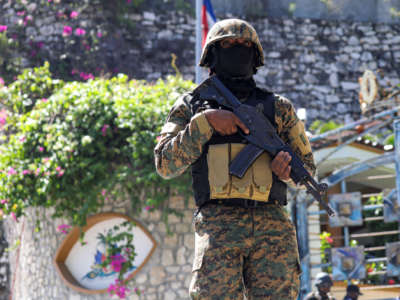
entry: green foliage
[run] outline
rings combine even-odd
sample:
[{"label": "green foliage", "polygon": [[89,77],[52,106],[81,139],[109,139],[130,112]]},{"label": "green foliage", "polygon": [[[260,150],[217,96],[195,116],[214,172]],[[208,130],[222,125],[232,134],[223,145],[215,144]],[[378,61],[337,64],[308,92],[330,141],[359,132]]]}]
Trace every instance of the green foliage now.
[{"label": "green foliage", "polygon": [[64,83],[63,81],[57,79],[53,79],[49,70],[49,65],[47,62],[41,67],[24,70],[22,74],[18,76],[16,80],[5,89],[0,90],[0,99],[2,99],[2,104],[10,111],[18,116],[26,113],[32,110],[36,103],[36,101],[46,101],[48,97],[63,87]]},{"label": "green foliage", "polygon": [[390,15],[395,18],[400,17],[400,10],[397,9],[393,7],[391,7],[390,10]]},{"label": "green foliage", "polygon": [[293,16],[294,13],[296,9],[296,4],[295,2],[291,2],[289,5],[288,9],[289,13]]},{"label": "green foliage", "polygon": [[384,141],[383,140],[384,145],[393,145],[393,147],[395,142],[395,138],[394,134],[389,135],[388,137],[386,137]]},{"label": "green foliage", "polygon": [[328,131],[336,129],[344,125],[333,121],[324,122],[319,120],[315,120],[310,126],[310,130],[311,130],[316,134],[321,134]]},{"label": "green foliage", "polygon": [[[35,70],[26,70],[14,84],[26,92],[26,96],[22,96],[13,85],[2,91],[8,107],[13,110],[14,115],[19,114],[12,126],[7,141],[1,145],[0,170],[0,190],[1,208],[5,214],[15,214],[17,218],[24,213],[24,209],[29,206],[54,207],[54,217],[64,216],[69,218],[73,225],[84,225],[88,215],[97,212],[107,198],[129,198],[134,210],[138,211],[145,206],[152,208],[160,206],[168,197],[171,190],[177,190],[183,193],[189,193],[190,186],[187,175],[174,181],[163,181],[156,173],[154,166],[153,150],[162,125],[171,105],[181,93],[193,87],[192,83],[184,80],[179,76],[157,81],[154,85],[135,80],[128,81],[127,76],[120,75],[111,79],[100,78],[83,83],[77,82],[64,83],[47,77],[46,66]],[[55,92],[45,101],[37,101],[48,95],[51,91]]]},{"label": "green foliage", "polygon": [[[333,240],[331,237],[331,233],[323,231],[320,235],[321,246],[320,250],[321,256],[321,261],[323,264],[330,263],[331,261],[331,251]],[[332,269],[331,265],[330,267],[325,267],[323,268],[325,272],[331,273]]]},{"label": "green foliage", "polygon": [[7,37],[7,32],[2,32],[0,35],[0,77],[4,78],[6,82],[11,81],[13,77],[17,74],[18,70],[20,70],[21,58],[15,55],[15,52],[19,45],[17,41]]},{"label": "green foliage", "polygon": [[[135,248],[133,244],[133,238],[132,229],[135,224],[126,221],[119,226],[115,226],[111,229],[108,230],[106,234],[100,233],[97,238],[105,248],[105,260],[101,264],[102,268],[112,269],[116,269],[115,271],[119,272],[119,280],[122,281],[123,280],[123,276],[128,270],[134,266],[133,263],[136,255]],[[117,261],[117,268],[113,265],[113,261]]]}]

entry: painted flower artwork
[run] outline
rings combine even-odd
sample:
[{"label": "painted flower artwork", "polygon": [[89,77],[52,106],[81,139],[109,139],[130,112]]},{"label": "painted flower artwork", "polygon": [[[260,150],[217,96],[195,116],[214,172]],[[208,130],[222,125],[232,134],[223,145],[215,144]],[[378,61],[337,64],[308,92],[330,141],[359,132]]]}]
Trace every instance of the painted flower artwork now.
[{"label": "painted flower artwork", "polygon": [[[69,283],[69,285],[79,291],[92,291],[94,290],[117,295],[122,295],[126,293],[126,282],[133,278],[150,257],[155,249],[156,243],[154,239],[148,231],[140,224],[123,215],[116,213],[101,213],[88,219],[89,228],[85,231],[84,244],[78,239],[80,230],[76,227],[71,229],[57,252],[55,259],[56,268],[63,279]],[[122,237],[128,238],[131,236],[130,243],[126,242]],[[135,224],[124,228],[124,224]],[[68,271],[66,277],[64,270]],[[104,195],[107,195],[107,191],[104,191]],[[110,235],[110,229],[113,235]],[[125,234],[129,232],[129,236]],[[127,228],[126,232],[123,230]]]},{"label": "painted flower artwork", "polygon": [[[107,266],[103,267],[103,264],[107,259],[106,251],[104,251],[104,244],[99,244],[96,250],[94,257],[94,261],[91,267],[92,270],[85,275],[81,280],[92,280],[96,278],[101,278],[108,277],[112,276],[116,278],[121,268],[123,262],[125,262],[125,258],[121,254],[112,256],[111,259],[111,264]],[[136,269],[138,267],[134,266],[127,271],[130,272]]]}]

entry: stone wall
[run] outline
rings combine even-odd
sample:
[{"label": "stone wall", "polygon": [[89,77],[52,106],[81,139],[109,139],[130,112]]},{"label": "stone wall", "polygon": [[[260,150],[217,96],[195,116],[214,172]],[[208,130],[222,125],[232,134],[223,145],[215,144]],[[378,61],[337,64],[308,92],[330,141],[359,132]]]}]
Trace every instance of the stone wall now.
[{"label": "stone wall", "polygon": [[213,0],[212,2],[216,14],[225,14],[228,12],[234,15],[245,16],[281,18],[291,18],[289,17],[329,20],[358,21],[381,23],[400,23],[400,18],[395,16],[393,12],[400,9],[400,0],[301,0],[248,0],[244,1],[240,0]]},{"label": "stone wall", "polygon": [[0,222],[0,300],[8,300],[9,285],[11,281],[11,279],[9,267],[9,257],[7,249],[8,247],[8,243],[6,239],[6,237],[3,230],[3,222]]},{"label": "stone wall", "polygon": [[[75,291],[65,285],[57,273],[53,264],[53,258],[65,235],[56,231],[56,227],[64,221],[50,219],[50,214],[41,209],[29,209],[26,217],[21,217],[17,224],[12,218],[5,221],[5,232],[9,242],[13,243],[20,238],[19,251],[10,251],[10,258],[11,268],[10,287],[12,299],[19,300],[107,300],[111,298],[109,294],[86,295]],[[149,230],[157,242],[157,248],[148,262],[136,275],[130,284],[131,288],[137,287],[142,292],[142,296],[131,295],[128,299],[133,300],[167,300],[188,299],[188,289],[191,277],[192,262],[194,253],[194,235],[192,227],[193,199],[186,203],[182,197],[172,197],[169,201],[169,207],[174,208],[185,216],[181,218],[171,215],[169,219],[169,228],[173,235],[167,234],[167,229],[163,222],[159,211],[151,212],[145,211],[138,217],[132,217]],[[130,215],[130,206],[128,202],[114,200],[104,206],[102,212],[117,212]],[[41,220],[41,230],[38,234],[34,230],[37,220]]]},{"label": "stone wall", "polygon": [[260,69],[256,77],[259,83],[290,98],[296,106],[307,108],[308,122],[316,119],[329,120],[335,120],[343,122],[358,118],[360,113],[358,101],[359,86],[358,79],[367,68],[376,73],[384,74],[378,77],[381,85],[386,87],[400,83],[400,25],[392,25],[300,19],[265,19],[254,22],[262,40],[265,53],[265,67]]},{"label": "stone wall", "polygon": [[[318,119],[327,120],[334,119],[341,122],[348,121],[359,117],[360,111],[357,99],[359,90],[358,79],[367,68],[382,75],[381,84],[385,86],[399,84],[400,62],[400,24],[374,24],[370,23],[299,19],[258,18],[250,21],[257,29],[265,51],[265,67],[261,68],[256,76],[258,84],[290,98],[297,107],[305,107],[308,112],[308,122]],[[194,79],[194,67],[195,21],[191,15],[186,15],[181,12],[167,12],[158,14],[152,11],[134,12],[123,15],[124,20],[132,25],[121,27],[111,23],[107,25],[95,23],[103,12],[103,21],[109,20],[107,11],[92,14],[85,10],[75,19],[58,18],[54,16],[41,17],[46,10],[38,5],[31,14],[38,14],[21,29],[26,35],[20,35],[23,44],[42,45],[35,57],[40,56],[40,60],[50,60],[56,72],[61,66],[78,79],[82,72],[88,74],[91,70],[84,69],[86,59],[91,58],[97,67],[92,70],[94,75],[121,72],[129,74],[131,77],[153,81],[175,72],[171,65],[171,53],[177,54],[177,66],[185,78]],[[98,39],[93,51],[88,53],[82,52],[81,57],[75,52],[70,53],[65,51],[78,51],[69,44],[76,45],[90,41],[89,33],[93,35],[102,30],[107,34]],[[1,23],[14,23],[20,20],[16,16],[19,10],[11,4],[2,6]],[[74,28],[84,28],[88,36],[62,37],[63,27],[68,24]],[[34,62],[34,57],[25,56],[23,60],[27,67]]]}]

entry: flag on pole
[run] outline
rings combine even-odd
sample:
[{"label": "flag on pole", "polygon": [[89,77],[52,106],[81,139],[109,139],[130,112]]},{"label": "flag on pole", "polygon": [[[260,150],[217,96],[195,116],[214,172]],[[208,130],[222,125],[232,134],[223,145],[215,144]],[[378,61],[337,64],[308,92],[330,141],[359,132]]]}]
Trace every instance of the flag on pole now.
[{"label": "flag on pole", "polygon": [[209,30],[216,22],[216,18],[211,4],[211,0],[203,0],[201,16],[202,26],[202,47],[204,46],[206,39],[207,34]]}]

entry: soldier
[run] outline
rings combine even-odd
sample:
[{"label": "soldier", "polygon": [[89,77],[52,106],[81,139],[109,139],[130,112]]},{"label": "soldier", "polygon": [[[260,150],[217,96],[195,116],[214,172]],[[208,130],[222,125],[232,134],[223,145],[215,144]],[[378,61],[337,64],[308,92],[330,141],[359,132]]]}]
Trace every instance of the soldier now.
[{"label": "soldier", "polygon": [[359,287],[356,285],[351,284],[347,286],[346,290],[346,294],[343,300],[357,300],[359,295],[363,295],[360,291]]},{"label": "soldier", "polygon": [[[249,134],[248,129],[232,112],[209,99],[200,99],[196,89],[182,96],[173,106],[161,133],[161,137],[155,149],[155,162],[158,173],[165,178],[177,177],[191,166],[192,172],[194,198],[198,209],[194,217],[195,233],[195,254],[189,291],[191,299],[243,299],[244,293],[249,299],[296,299],[298,294],[300,269],[295,230],[283,206],[286,202],[286,184],[293,183],[290,178],[290,154],[281,151],[273,159],[265,152],[259,156],[241,179],[229,174],[229,164],[246,143],[241,134]],[[208,67],[211,75],[215,74],[240,101],[259,107],[276,128],[281,138],[288,143],[305,164],[311,174],[315,171],[312,152],[301,121],[297,117],[293,106],[288,99],[257,87],[252,75],[264,64],[263,50],[255,30],[249,23],[238,19],[226,19],[215,24],[208,33],[199,66]]]},{"label": "soldier", "polygon": [[317,287],[317,291],[314,291],[308,294],[304,300],[335,300],[335,298],[330,294],[330,290],[333,284],[332,280],[329,274],[322,272],[317,274],[315,282],[315,286]]}]

